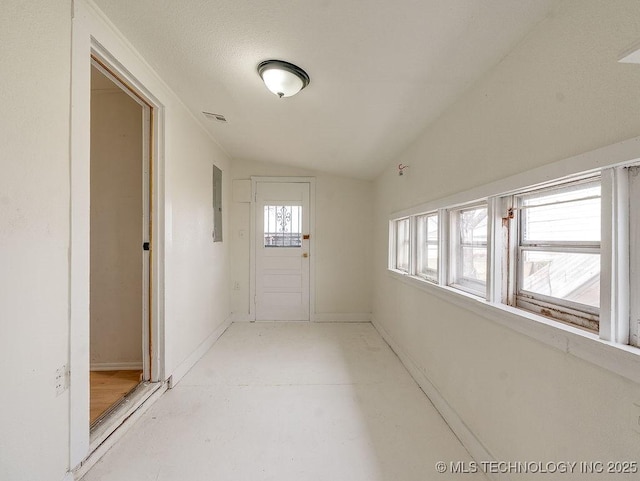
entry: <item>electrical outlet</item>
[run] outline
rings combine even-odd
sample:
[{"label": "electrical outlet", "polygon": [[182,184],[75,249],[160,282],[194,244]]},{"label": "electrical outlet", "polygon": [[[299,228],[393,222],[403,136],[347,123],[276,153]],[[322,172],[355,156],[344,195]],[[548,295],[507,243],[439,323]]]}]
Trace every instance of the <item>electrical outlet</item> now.
[{"label": "electrical outlet", "polygon": [[57,369],[56,372],[55,382],[56,396],[58,396],[68,389],[69,385],[69,372],[67,366],[68,365],[64,365]]},{"label": "electrical outlet", "polygon": [[235,281],[233,285],[233,290],[240,290],[240,283],[237,281]]}]

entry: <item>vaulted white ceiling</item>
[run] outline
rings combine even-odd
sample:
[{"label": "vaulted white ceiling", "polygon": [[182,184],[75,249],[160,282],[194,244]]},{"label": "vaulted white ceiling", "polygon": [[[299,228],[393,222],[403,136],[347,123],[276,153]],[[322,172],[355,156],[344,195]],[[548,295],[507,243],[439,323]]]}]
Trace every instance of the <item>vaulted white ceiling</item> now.
[{"label": "vaulted white ceiling", "polygon": [[[372,179],[476,80],[501,60],[557,4],[556,0],[135,0],[95,0],[98,5],[201,121],[232,158],[268,161],[367,179]],[[305,69],[311,77],[311,84],[295,97],[280,99],[268,91],[255,71],[259,62],[272,58],[289,61]],[[228,120],[226,124],[205,120],[202,111],[224,114]]]}]

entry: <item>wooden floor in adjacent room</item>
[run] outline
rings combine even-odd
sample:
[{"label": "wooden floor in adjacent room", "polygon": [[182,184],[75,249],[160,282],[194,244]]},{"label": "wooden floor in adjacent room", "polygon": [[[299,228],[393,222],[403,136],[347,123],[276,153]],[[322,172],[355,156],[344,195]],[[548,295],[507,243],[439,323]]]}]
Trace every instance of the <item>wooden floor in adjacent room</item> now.
[{"label": "wooden floor in adjacent room", "polygon": [[94,423],[100,416],[139,384],[142,372],[141,370],[121,370],[117,371],[90,371],[90,423]]}]

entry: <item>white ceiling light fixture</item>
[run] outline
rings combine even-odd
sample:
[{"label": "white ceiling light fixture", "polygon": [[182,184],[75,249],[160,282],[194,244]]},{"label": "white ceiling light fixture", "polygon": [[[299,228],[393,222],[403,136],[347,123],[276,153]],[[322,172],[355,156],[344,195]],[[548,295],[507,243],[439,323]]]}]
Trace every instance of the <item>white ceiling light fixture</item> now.
[{"label": "white ceiling light fixture", "polygon": [[258,73],[269,90],[281,98],[293,96],[306,87],[310,82],[309,76],[304,70],[297,66],[288,62],[280,60],[267,60],[260,63],[257,68]]}]

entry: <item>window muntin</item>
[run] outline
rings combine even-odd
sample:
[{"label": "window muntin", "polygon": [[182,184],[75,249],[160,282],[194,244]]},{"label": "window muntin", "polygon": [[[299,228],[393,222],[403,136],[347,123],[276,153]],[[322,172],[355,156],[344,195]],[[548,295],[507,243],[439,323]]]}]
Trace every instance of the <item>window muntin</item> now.
[{"label": "window muntin", "polygon": [[438,228],[438,216],[436,212],[431,214],[421,215],[416,218],[417,230],[417,248],[416,275],[433,282],[438,282],[439,243]]},{"label": "window muntin", "polygon": [[487,266],[488,210],[487,204],[481,204],[451,211],[451,236],[452,242],[450,264],[451,285],[472,293],[484,296],[486,292]]},{"label": "window muntin", "polygon": [[592,318],[598,314],[600,303],[600,238],[601,234],[600,211],[600,180],[589,179],[514,196],[520,217],[519,224],[517,255],[518,280],[516,290],[516,305],[541,314],[592,329],[598,329]]},{"label": "window muntin", "polygon": [[263,214],[264,216],[264,247],[272,248],[293,247],[302,247],[302,206],[298,205],[265,205]]},{"label": "window muntin", "polygon": [[395,221],[395,248],[396,252],[395,261],[395,268],[398,270],[409,273],[410,264],[410,251],[411,247],[410,238],[410,218],[406,218]]}]

